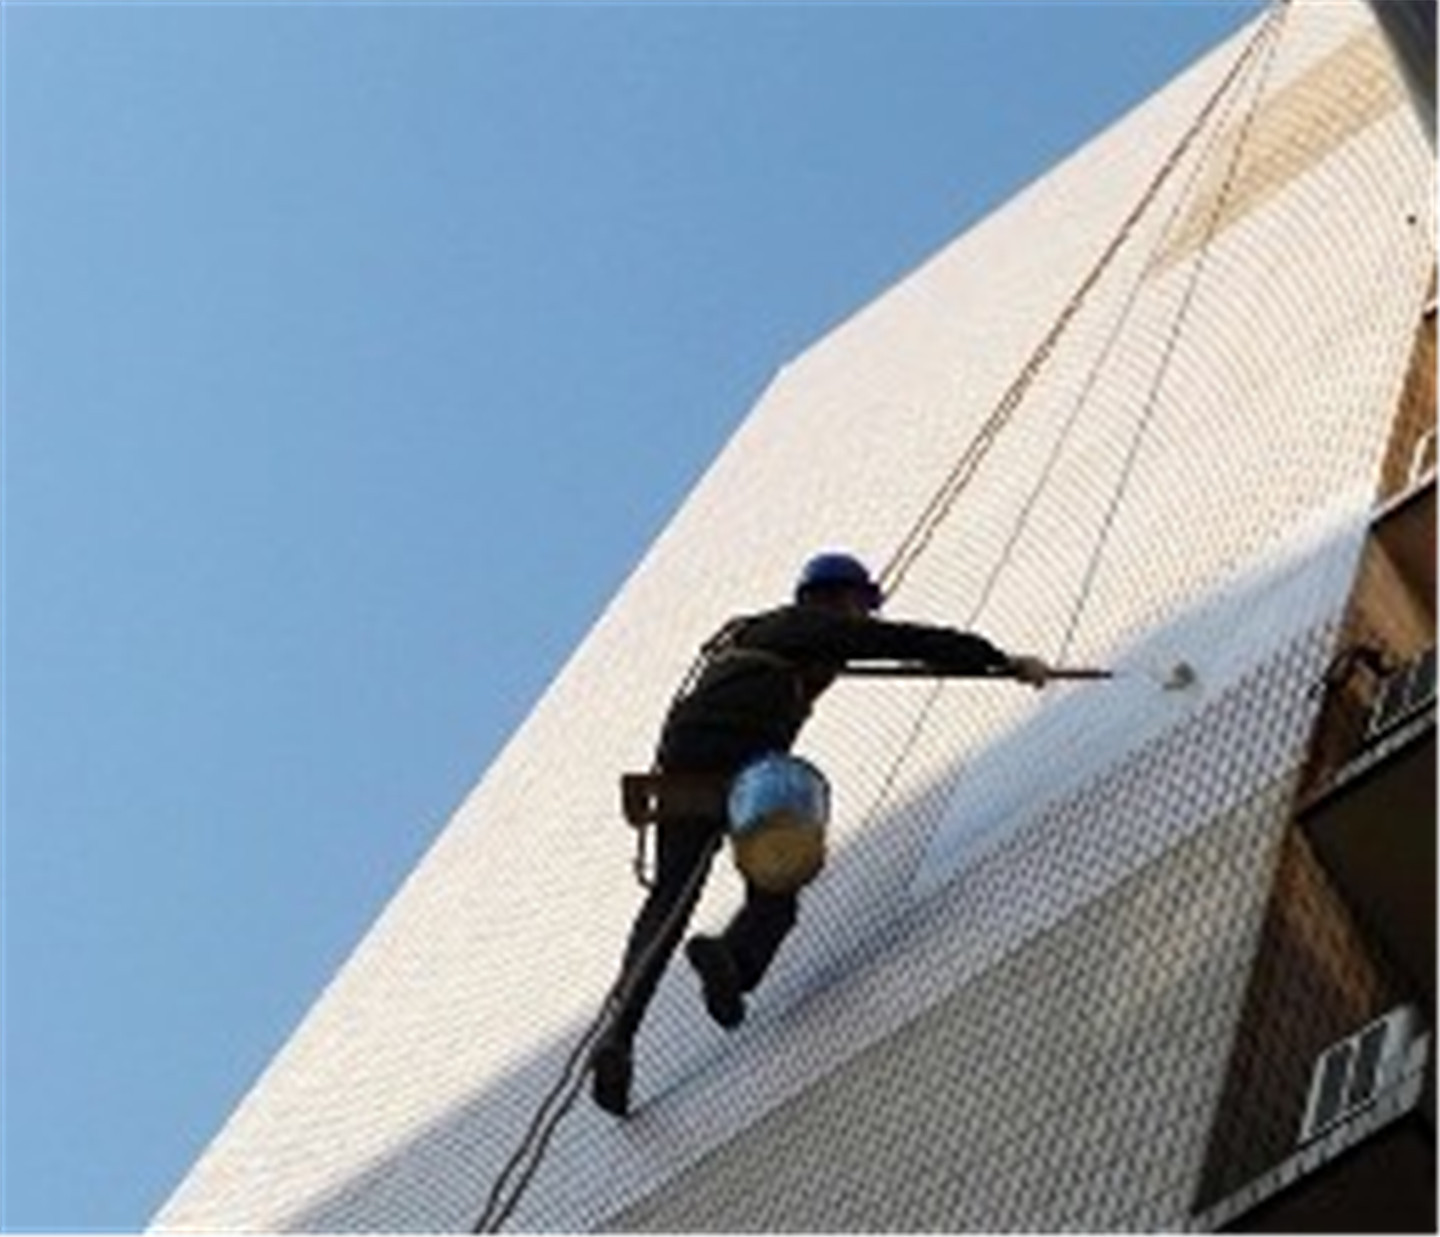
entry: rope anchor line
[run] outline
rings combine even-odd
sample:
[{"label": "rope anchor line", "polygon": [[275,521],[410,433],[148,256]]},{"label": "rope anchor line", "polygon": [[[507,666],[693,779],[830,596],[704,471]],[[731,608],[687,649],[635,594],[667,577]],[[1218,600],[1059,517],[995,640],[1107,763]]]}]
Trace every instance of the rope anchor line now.
[{"label": "rope anchor line", "polygon": [[[1279,20],[1290,0],[1278,0],[1257,32],[1240,53],[1149,184],[1115,236],[1072,295],[985,422],[933,494],[879,576],[886,597],[892,594],[922,555],[1014,414],[1091,292],[1130,237],[1221,102],[1272,35],[1278,45]],[[542,1163],[557,1127],[579,1096],[596,1045],[610,1029],[627,996],[653,955],[649,950],[625,968],[605,996],[600,1009],[565,1059],[557,1082],[545,1093],[516,1150],[508,1157],[492,1187],[471,1233],[498,1233],[517,1208]],[[653,952],[678,927],[720,844],[720,840],[702,859],[650,948]],[[1191,664],[1180,660],[1158,681],[1164,690],[1185,690],[1198,680]],[[1085,667],[1056,669],[1052,678],[1102,680],[1136,673]],[[937,681],[912,730],[906,750],[917,740],[945,683]],[[871,807],[872,815],[886,798],[906,757],[903,750]],[[1093,581],[1093,563],[1062,649],[1067,649]],[[895,675],[896,667],[870,668],[855,666],[846,673]],[[1129,482],[1136,448],[1133,444],[1119,489]],[[1193,293],[1193,283],[1186,296],[1174,333],[1178,333]],[[1233,179],[1244,131],[1225,181],[1226,191]],[[1102,552],[1113,515],[1113,508],[1094,556]],[[1157,389],[1173,349],[1173,339],[1156,382]],[[1138,438],[1142,437],[1153,409],[1147,409]]]},{"label": "rope anchor line", "polygon": [[[971,481],[1002,430],[1006,428],[1096,286],[1126,245],[1219,107],[1267,43],[1278,44],[1278,35],[1289,0],[1279,0],[1247,43],[1156,172],[1099,257],[1079,283],[1000,399],[932,494],[878,577],[887,598],[893,594],[951,513],[958,498]],[[1205,240],[1213,229],[1213,218]]]},{"label": "rope anchor line", "polygon": [[583,1085],[594,1048],[610,1030],[633,989],[659,949],[678,928],[700,886],[723,839],[718,839],[702,854],[681,893],[648,948],[624,968],[603,999],[599,1013],[586,1028],[564,1062],[559,1079],[544,1096],[519,1145],[505,1163],[495,1181],[482,1212],[470,1230],[472,1234],[497,1233],[518,1206],[540,1166],[556,1128],[574,1104]]}]

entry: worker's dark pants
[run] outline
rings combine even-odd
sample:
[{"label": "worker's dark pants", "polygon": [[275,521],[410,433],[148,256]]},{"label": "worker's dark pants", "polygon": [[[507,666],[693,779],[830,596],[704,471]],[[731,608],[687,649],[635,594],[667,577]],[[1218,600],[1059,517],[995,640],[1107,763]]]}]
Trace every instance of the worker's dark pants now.
[{"label": "worker's dark pants", "polygon": [[[628,1045],[633,1038],[667,964],[681,940],[704,885],[705,875],[724,837],[724,823],[709,817],[662,821],[657,828],[658,840],[655,882],[634,923],[624,959],[625,974],[633,981],[611,1034],[616,1041]],[[758,984],[782,942],[797,919],[797,894],[770,894],[747,882],[745,902],[721,935],[738,968],[742,989],[748,992]]]}]

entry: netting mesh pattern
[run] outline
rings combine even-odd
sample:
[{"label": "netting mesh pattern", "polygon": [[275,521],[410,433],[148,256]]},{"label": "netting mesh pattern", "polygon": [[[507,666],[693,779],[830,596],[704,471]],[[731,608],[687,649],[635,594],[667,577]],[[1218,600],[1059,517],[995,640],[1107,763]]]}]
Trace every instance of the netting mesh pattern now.
[{"label": "netting mesh pattern", "polygon": [[[1407,112],[1363,3],[1298,4],[1277,44],[1238,78],[1235,94],[1102,280],[892,599],[896,616],[978,627],[1008,649],[1117,665],[1125,674],[1091,696],[1031,695],[1013,685],[837,687],[802,739],[838,792],[833,857],[738,1035],[709,1026],[683,964],[665,977],[637,1042],[636,1117],[621,1126],[582,1101],[559,1130],[512,1226],[567,1231],[630,1220],[662,1227],[1011,1227],[1064,1222],[1141,1226],[1179,1215],[1196,1180],[1286,799],[1314,706],[1306,692],[1329,653],[1433,261],[1433,157]],[[806,553],[845,545],[878,565],[896,548],[1248,39],[1247,29],[785,368],[431,850],[163,1211],[159,1227],[323,1231],[467,1229],[613,979],[639,896],[627,871],[633,840],[618,818],[616,774],[648,766],[657,724],[696,647],[726,617],[785,598]],[[729,917],[740,889],[722,860],[693,923],[705,931]],[[1157,680],[1181,656],[1196,663],[1199,688],[1171,694]]]}]

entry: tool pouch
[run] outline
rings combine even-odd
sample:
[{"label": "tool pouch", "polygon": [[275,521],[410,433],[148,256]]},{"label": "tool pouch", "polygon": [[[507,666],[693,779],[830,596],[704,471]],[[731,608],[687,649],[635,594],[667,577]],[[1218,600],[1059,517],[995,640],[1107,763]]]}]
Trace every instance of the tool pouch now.
[{"label": "tool pouch", "polygon": [[719,820],[725,819],[727,799],[732,779],[725,775],[687,772],[653,772],[627,773],[621,776],[620,788],[623,814],[629,824],[640,827],[667,819],[690,817],[710,817]]}]

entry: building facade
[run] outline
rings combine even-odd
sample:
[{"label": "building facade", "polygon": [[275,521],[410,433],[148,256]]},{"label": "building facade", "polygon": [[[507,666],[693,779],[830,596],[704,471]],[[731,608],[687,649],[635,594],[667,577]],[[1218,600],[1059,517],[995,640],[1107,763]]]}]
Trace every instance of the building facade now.
[{"label": "building facade", "polygon": [[[1373,16],[1359,0],[1297,1],[1271,9],[784,368],[479,785],[154,1222],[157,1229],[468,1231],[607,994],[637,900],[616,778],[648,765],[657,722],[699,644],[726,616],[775,604],[810,550],[841,545],[884,568],[890,614],[975,628],[1008,649],[1117,668],[1114,680],[1028,692],[1008,683],[843,682],[828,695],[797,749],[827,771],[838,797],[827,869],[802,897],[802,918],[736,1034],[711,1026],[683,965],[667,974],[637,1044],[636,1113],[620,1124],[581,1100],[559,1123],[505,1224],[513,1230],[813,1231],[1229,1228],[1304,1220],[1310,1189],[1385,1153],[1382,1196],[1433,1218],[1433,968],[1434,159]],[[727,919],[740,885],[721,860],[694,921],[701,931]]]}]

